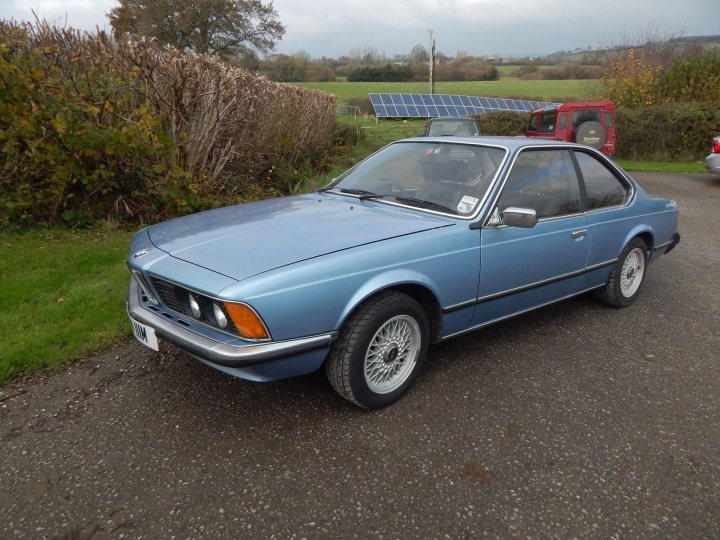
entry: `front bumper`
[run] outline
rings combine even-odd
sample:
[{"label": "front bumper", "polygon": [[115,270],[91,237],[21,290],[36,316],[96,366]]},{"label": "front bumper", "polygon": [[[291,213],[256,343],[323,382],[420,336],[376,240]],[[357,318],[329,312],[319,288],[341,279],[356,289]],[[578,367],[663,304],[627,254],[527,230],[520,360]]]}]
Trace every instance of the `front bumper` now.
[{"label": "front bumper", "polygon": [[135,279],[131,278],[128,290],[127,311],[130,317],[155,329],[157,335],[173,343],[193,356],[210,363],[231,368],[242,368],[289,358],[311,352],[329,348],[335,334],[329,333],[289,340],[254,344],[240,344],[224,343],[208,338],[180,325],[180,318],[172,312],[159,309],[156,313],[143,307],[140,302],[140,289]]}]

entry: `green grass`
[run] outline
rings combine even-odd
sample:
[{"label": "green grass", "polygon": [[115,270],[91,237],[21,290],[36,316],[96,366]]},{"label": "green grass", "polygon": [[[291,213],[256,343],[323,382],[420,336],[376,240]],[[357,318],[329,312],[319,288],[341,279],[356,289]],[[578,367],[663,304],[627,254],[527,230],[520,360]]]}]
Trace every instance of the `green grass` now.
[{"label": "green grass", "polygon": [[679,162],[657,161],[642,161],[617,159],[617,162],[622,168],[630,172],[658,172],[681,173],[703,173],[708,171],[702,162]]},{"label": "green grass", "polygon": [[7,381],[20,372],[31,373],[42,369],[58,367],[70,360],[103,348],[130,333],[124,306],[128,274],[125,264],[131,233],[102,228],[87,231],[36,230],[20,234],[0,234],[0,281],[3,285],[0,300],[0,326],[3,336],[0,342],[0,383]]},{"label": "green grass", "polygon": [[[591,80],[525,80],[509,77],[501,77],[500,81],[446,82],[437,82],[435,92],[465,95],[475,95],[492,97],[519,98],[529,98],[547,101],[563,101],[573,99],[590,99],[596,93],[597,81]],[[367,98],[369,93],[429,93],[429,86],[427,82],[398,83],[356,82],[337,82],[293,83],[303,87],[315,89],[336,95],[342,104],[353,98]]]}]

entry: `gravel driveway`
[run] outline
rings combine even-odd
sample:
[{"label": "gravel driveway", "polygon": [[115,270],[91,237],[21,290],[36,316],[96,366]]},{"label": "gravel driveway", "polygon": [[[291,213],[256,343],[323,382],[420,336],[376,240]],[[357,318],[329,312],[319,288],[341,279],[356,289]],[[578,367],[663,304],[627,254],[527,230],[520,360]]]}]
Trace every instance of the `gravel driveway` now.
[{"label": "gravel driveway", "polygon": [[682,244],[651,267],[640,300],[624,311],[605,307],[586,295],[433,347],[426,368],[410,393],[395,405],[377,412],[358,411],[335,395],[319,374],[263,385],[234,380],[167,347],[158,356],[134,342],[84,360],[59,373],[18,382],[0,389],[0,538],[321,538],[604,537],[718,538],[720,532],[720,176],[647,173],[635,175],[649,193],[675,198],[680,203]]}]

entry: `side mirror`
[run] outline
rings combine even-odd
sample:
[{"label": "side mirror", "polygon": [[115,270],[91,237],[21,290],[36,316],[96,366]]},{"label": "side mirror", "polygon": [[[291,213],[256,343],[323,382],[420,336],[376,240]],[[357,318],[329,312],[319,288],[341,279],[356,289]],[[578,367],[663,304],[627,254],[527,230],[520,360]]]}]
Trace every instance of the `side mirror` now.
[{"label": "side mirror", "polygon": [[536,211],[531,209],[526,208],[508,207],[501,213],[502,224],[513,227],[530,228],[534,227],[537,222],[537,218]]}]

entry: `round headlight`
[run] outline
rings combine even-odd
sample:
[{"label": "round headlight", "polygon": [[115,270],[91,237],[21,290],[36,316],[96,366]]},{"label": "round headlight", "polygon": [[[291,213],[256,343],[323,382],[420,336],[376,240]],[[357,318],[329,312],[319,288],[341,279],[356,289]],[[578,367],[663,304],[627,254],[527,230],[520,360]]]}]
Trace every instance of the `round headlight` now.
[{"label": "round headlight", "polygon": [[197,319],[201,318],[202,313],[199,305],[197,301],[191,293],[188,296],[189,305],[192,315]]},{"label": "round headlight", "polygon": [[220,328],[225,329],[228,327],[228,321],[226,316],[222,309],[217,304],[213,304],[213,311],[215,319],[217,323]]}]

